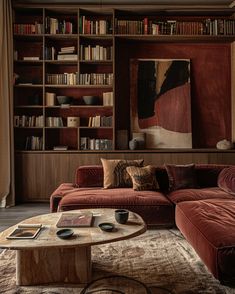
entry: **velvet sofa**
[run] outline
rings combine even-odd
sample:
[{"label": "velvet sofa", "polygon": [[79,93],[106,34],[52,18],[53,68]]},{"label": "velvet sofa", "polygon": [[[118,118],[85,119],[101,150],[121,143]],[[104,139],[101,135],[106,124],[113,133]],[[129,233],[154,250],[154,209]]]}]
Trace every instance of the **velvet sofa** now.
[{"label": "velvet sofa", "polygon": [[206,165],[202,164],[195,166],[196,175],[198,184],[198,188],[180,189],[169,192],[169,181],[167,172],[164,166],[156,166],[156,177],[160,187],[159,191],[135,191],[131,188],[103,189],[103,169],[101,165],[91,166],[81,166],[77,168],[75,175],[75,179],[74,183],[63,183],[52,193],[50,201],[51,212],[85,208],[96,208],[100,207],[121,208],[125,208],[133,211],[142,216],[148,226],[155,225],[173,225],[175,221],[175,204],[184,201],[192,201],[210,199],[235,199],[234,196],[220,189],[217,185],[217,180],[219,173],[228,165]]},{"label": "velvet sofa", "polygon": [[195,166],[195,174],[197,181],[197,187],[191,188],[178,189],[171,191],[169,189],[169,176],[164,166],[156,166],[156,178],[159,184],[159,191],[135,191],[131,188],[125,188],[103,189],[103,180],[104,176],[102,166],[81,166],[76,171],[74,183],[63,183],[55,190],[51,196],[50,201],[51,212],[64,211],[75,209],[107,207],[112,208],[124,208],[135,212],[142,216],[148,226],[157,225],[171,226],[175,224],[196,251],[213,275],[223,283],[234,283],[235,274],[235,196],[230,190],[218,187],[218,178],[222,171],[228,169],[230,165],[211,165],[200,164]]}]

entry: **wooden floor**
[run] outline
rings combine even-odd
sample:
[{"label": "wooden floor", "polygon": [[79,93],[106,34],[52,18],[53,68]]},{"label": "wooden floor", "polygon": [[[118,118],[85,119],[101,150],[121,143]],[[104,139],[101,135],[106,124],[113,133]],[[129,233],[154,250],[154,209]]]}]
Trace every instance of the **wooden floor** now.
[{"label": "wooden floor", "polygon": [[49,203],[31,203],[29,204],[23,204],[19,205],[9,208],[0,208],[0,231],[4,230],[9,227],[23,220],[24,219],[32,217],[40,214],[44,214],[49,213]]}]

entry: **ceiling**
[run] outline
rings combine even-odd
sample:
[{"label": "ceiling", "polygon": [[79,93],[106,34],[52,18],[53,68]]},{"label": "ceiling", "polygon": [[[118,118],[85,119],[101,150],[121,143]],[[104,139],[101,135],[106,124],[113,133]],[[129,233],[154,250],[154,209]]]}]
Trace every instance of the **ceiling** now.
[{"label": "ceiling", "polygon": [[128,0],[67,0],[69,1],[63,0],[12,0],[12,2],[17,3],[21,2],[28,3],[42,3],[46,4],[57,3],[61,3],[66,4],[70,3],[77,4],[147,4],[168,5],[203,5],[201,6],[208,5],[217,5],[228,6],[228,8],[230,4],[234,2],[235,1],[229,0],[180,0]]}]

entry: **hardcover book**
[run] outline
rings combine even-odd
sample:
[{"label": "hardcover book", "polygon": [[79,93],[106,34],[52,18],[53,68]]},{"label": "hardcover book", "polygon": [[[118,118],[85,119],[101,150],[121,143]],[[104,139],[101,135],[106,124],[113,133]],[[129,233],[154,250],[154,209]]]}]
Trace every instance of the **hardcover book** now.
[{"label": "hardcover book", "polygon": [[71,227],[90,227],[92,222],[92,218],[93,216],[91,212],[81,212],[77,213],[62,213],[62,214],[59,220],[56,225],[58,228]]},{"label": "hardcover book", "polygon": [[40,231],[42,227],[42,225],[40,224],[23,224],[21,225],[17,225],[19,226],[12,231],[8,237],[7,235],[7,239],[33,239],[37,236]]}]

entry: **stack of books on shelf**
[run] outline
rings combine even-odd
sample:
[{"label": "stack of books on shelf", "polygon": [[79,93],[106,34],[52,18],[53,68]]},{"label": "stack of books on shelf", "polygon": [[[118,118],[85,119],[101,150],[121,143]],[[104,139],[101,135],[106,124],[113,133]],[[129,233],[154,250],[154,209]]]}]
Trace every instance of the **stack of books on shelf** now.
[{"label": "stack of books on shelf", "polygon": [[111,127],[112,125],[112,121],[113,117],[111,116],[106,116],[108,117],[104,116],[102,117],[98,115],[98,116],[93,117],[89,117],[88,127]]},{"label": "stack of books on shelf", "polygon": [[76,85],[77,83],[78,77],[78,73],[76,72],[77,73],[72,73],[54,74],[47,74],[46,76],[46,80],[47,84],[64,85]]},{"label": "stack of books on shelf", "polygon": [[34,116],[36,115],[31,116],[21,115],[23,116],[15,115],[14,118],[14,127],[43,127],[43,116]]},{"label": "stack of books on shelf", "polygon": [[86,137],[81,137],[80,140],[80,149],[83,150],[112,150],[112,140],[106,139],[98,139]]},{"label": "stack of books on shelf", "polygon": [[37,22],[33,23],[35,24],[14,24],[13,27],[14,34],[42,34],[43,32],[43,25]]},{"label": "stack of books on shelf", "polygon": [[56,18],[48,17],[46,17],[45,22],[45,33],[48,34],[72,34],[73,32],[73,23],[65,20],[60,20]]},{"label": "stack of books on shelf", "polygon": [[103,95],[103,105],[106,106],[113,106],[113,92],[104,92]]},{"label": "stack of books on shelf", "polygon": [[32,57],[26,56],[28,57],[23,57],[23,60],[26,61],[35,61],[40,60],[40,57],[36,56],[30,56]]},{"label": "stack of books on shelf", "polygon": [[57,145],[59,146],[54,146],[53,149],[55,151],[64,151],[68,150],[68,146],[64,145]]},{"label": "stack of books on shelf", "polygon": [[81,16],[80,19],[79,25],[79,29],[81,34],[94,34],[99,35],[108,34],[112,34],[112,24],[111,19],[109,20],[95,20],[87,19],[87,17],[85,16]]},{"label": "stack of books on shelf", "polygon": [[47,117],[46,120],[46,126],[49,127],[62,127],[64,126],[63,123],[62,117]]},{"label": "stack of books on shelf", "polygon": [[80,49],[81,60],[92,60],[97,61],[108,60],[112,60],[113,54],[113,48],[112,46],[108,47],[104,47],[99,45],[93,46],[90,45],[86,46],[82,45],[81,44]]},{"label": "stack of books on shelf", "polygon": [[28,136],[26,137],[25,146],[25,150],[42,150],[43,146],[43,141],[42,137],[34,136]]},{"label": "stack of books on shelf", "polygon": [[82,85],[112,85],[113,81],[113,74],[111,73],[99,73],[101,74],[95,73],[87,73],[83,74],[80,74],[79,79],[79,84]]},{"label": "stack of books on shelf", "polygon": [[59,51],[57,56],[57,60],[77,60],[79,55],[75,54],[75,46],[71,46],[69,47],[62,47],[60,51]]}]

